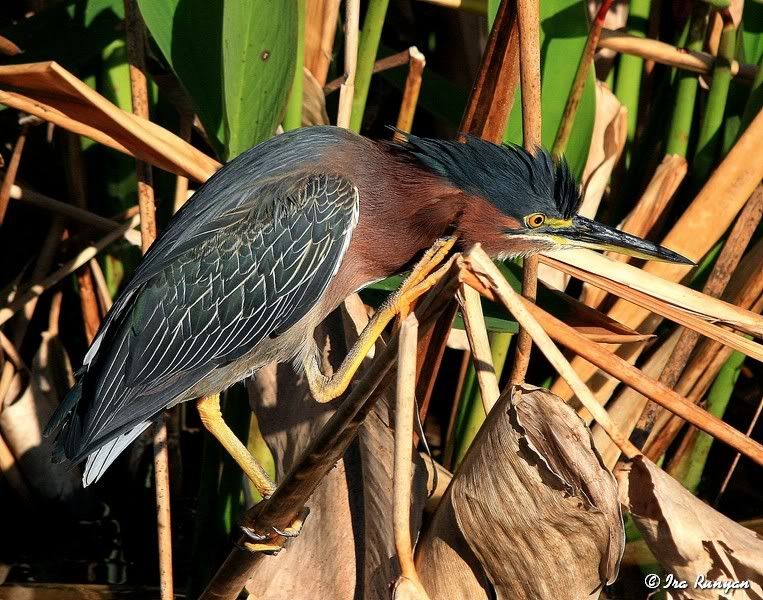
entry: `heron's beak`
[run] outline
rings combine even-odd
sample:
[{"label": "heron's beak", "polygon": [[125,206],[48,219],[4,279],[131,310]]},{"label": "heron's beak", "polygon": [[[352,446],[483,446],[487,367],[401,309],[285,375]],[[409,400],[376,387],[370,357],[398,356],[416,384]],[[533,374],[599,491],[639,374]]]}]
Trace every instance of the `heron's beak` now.
[{"label": "heron's beak", "polygon": [[572,218],[571,226],[557,229],[554,234],[564,238],[567,243],[574,246],[601,250],[612,251],[640,258],[691,265],[696,265],[693,261],[671,250],[635,236],[618,230],[581,216],[577,215]]}]

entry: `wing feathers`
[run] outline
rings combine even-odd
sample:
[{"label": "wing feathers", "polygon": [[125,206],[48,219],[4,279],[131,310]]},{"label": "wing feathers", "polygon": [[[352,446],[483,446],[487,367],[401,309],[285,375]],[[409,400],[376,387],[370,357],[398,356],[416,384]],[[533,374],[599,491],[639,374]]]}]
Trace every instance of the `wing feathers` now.
[{"label": "wing feathers", "polygon": [[120,299],[115,305],[119,315],[110,315],[109,327],[97,337],[98,348],[88,353],[87,371],[77,385],[82,394],[63,403],[57,422],[69,420],[60,436],[66,457],[74,460],[91,453],[85,476],[86,481],[96,480],[116,456],[162,408],[178,400],[207,374],[252,350],[261,340],[277,335],[302,318],[318,301],[341,264],[359,215],[357,189],[348,181],[335,176],[313,175],[292,186],[294,194],[279,199],[254,197],[201,226],[193,225],[186,239],[175,233],[166,264],[160,269],[156,251],[152,257],[153,276],[139,278],[139,288],[129,288],[127,301]]}]

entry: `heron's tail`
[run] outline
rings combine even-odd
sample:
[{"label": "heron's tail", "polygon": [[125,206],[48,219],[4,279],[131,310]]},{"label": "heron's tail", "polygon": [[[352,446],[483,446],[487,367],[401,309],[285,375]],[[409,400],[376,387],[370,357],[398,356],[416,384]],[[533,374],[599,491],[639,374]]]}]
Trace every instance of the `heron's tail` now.
[{"label": "heron's tail", "polygon": [[139,424],[135,427],[123,433],[114,439],[110,441],[88,456],[83,473],[83,488],[97,481],[103,474],[106,470],[128,445],[138,437],[152,422],[148,421]]}]

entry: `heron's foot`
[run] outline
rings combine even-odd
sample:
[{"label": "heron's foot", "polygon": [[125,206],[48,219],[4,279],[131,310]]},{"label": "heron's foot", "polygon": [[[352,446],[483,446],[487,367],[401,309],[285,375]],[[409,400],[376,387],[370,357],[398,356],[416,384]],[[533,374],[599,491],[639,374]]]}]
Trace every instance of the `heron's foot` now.
[{"label": "heron's foot", "polygon": [[309,508],[305,507],[299,517],[293,521],[291,525],[284,529],[280,529],[274,526],[269,526],[264,532],[242,524],[240,528],[244,535],[252,541],[244,542],[245,549],[254,552],[262,552],[272,554],[277,554],[282,548],[285,541],[289,539],[296,538],[301,532],[306,518],[309,513]]},{"label": "heron's foot", "polygon": [[319,402],[327,402],[340,396],[349,386],[352,379],[366,356],[386,327],[397,316],[404,320],[414,302],[434,286],[444,274],[447,266],[440,266],[443,261],[455,244],[456,237],[440,238],[424,255],[398,290],[391,294],[370,320],[338,370],[330,377],[323,376],[317,356],[305,363],[305,371],[312,395]]},{"label": "heron's foot", "polygon": [[432,247],[430,247],[416,264],[409,275],[403,282],[395,294],[404,294],[422,283],[443,261],[455,244],[457,238],[453,237],[444,237],[436,240]]},{"label": "heron's foot", "polygon": [[387,321],[397,316],[400,323],[406,318],[413,303],[431,288],[440,278],[435,271],[453,247],[456,241],[456,237],[444,237],[437,240],[426,252],[414,267],[410,274],[404,281],[399,289],[390,296],[380,310],[380,312],[388,311]]}]

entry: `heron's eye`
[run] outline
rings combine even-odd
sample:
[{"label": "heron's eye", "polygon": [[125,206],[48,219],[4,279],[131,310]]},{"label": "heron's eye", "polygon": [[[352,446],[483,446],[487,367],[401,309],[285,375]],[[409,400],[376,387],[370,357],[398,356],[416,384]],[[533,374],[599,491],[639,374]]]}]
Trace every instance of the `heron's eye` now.
[{"label": "heron's eye", "polygon": [[545,215],[540,213],[536,213],[528,216],[525,220],[528,227],[533,228],[537,228],[543,225],[546,219]]}]

